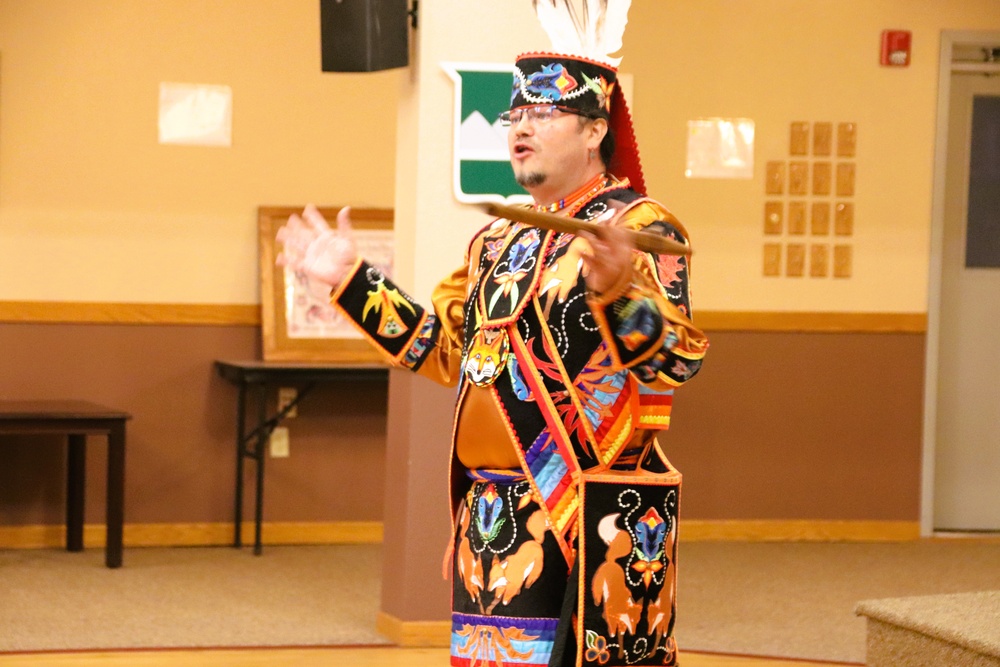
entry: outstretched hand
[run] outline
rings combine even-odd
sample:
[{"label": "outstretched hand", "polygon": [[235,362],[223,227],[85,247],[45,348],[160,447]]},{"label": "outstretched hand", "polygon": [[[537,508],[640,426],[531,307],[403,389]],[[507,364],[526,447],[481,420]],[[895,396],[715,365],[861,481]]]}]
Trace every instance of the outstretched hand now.
[{"label": "outstretched hand", "polygon": [[357,250],[351,234],[350,207],[341,208],[337,216],[337,228],[333,229],[314,205],[308,204],[301,215],[293,214],[277,232],[276,239],[284,247],[275,260],[277,264],[306,274],[310,279],[322,283],[332,289],[340,284],[357,259]]}]

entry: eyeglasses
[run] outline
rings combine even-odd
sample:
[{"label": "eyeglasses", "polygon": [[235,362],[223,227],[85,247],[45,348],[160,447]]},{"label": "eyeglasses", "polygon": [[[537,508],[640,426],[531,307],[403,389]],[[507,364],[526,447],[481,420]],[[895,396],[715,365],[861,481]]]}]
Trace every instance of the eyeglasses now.
[{"label": "eyeglasses", "polygon": [[498,115],[501,125],[505,127],[518,124],[525,115],[531,121],[542,124],[548,122],[558,115],[559,112],[567,114],[582,115],[575,110],[554,105],[535,105],[502,112]]}]

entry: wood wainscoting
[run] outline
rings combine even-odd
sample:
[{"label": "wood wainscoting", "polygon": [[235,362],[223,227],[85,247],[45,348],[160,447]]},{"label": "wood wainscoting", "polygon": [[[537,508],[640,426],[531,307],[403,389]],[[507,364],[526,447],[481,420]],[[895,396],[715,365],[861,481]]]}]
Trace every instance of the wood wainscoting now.
[{"label": "wood wainscoting", "polygon": [[[704,371],[678,394],[673,423],[661,442],[685,479],[681,540],[904,540],[918,537],[925,314],[919,313],[816,313],[699,311],[696,322],[709,333],[713,347]],[[96,303],[0,301],[0,344],[12,351],[0,388],[7,396],[60,397],[78,391],[121,406],[137,417],[130,424],[129,474],[125,547],[231,545],[233,524],[217,520],[232,515],[231,479],[235,390],[212,371],[217,358],[260,358],[259,305]],[[266,522],[264,544],[370,543],[382,540],[381,490],[386,486],[386,389],[360,391],[353,387],[330,387],[311,393],[294,424],[293,457],[268,462],[268,512],[273,516],[308,521]],[[59,548],[64,542],[62,495],[65,484],[55,459],[26,454],[19,466],[0,471],[12,517],[0,530],[0,548]],[[85,529],[85,545],[103,545],[99,479],[88,496],[91,524]],[[332,517],[316,513],[329,507]],[[243,539],[251,541],[247,523]]]},{"label": "wood wainscoting", "polygon": [[[0,301],[0,322],[158,324],[217,325],[261,325],[260,306],[256,304],[183,304],[91,302]],[[835,332],[848,333],[926,333],[927,318],[926,313],[741,311],[716,311],[706,310],[695,313],[698,326],[707,331]]]}]

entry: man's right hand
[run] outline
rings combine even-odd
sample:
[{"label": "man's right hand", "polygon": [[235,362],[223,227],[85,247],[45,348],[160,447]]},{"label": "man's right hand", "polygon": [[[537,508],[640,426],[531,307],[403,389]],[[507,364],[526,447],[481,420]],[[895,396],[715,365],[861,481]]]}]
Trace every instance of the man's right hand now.
[{"label": "man's right hand", "polygon": [[308,204],[301,215],[293,214],[277,232],[276,239],[283,247],[276,260],[276,264],[304,273],[311,279],[322,283],[332,289],[339,286],[357,259],[357,250],[351,234],[349,207],[342,208],[337,215],[337,229],[332,229],[314,205]]}]

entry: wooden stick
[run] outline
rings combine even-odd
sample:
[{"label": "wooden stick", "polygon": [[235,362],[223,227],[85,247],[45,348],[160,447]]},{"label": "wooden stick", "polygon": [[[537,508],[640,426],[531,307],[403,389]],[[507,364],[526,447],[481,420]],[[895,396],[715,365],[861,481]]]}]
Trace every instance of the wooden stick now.
[{"label": "wooden stick", "polygon": [[[574,233],[586,231],[599,236],[603,227],[594,223],[571,217],[536,211],[532,209],[491,203],[486,203],[482,207],[488,214],[509,220],[521,222],[534,226],[559,232]],[[639,250],[656,254],[679,255],[691,255],[693,251],[690,247],[676,241],[651,233],[625,229],[632,244]]]}]

